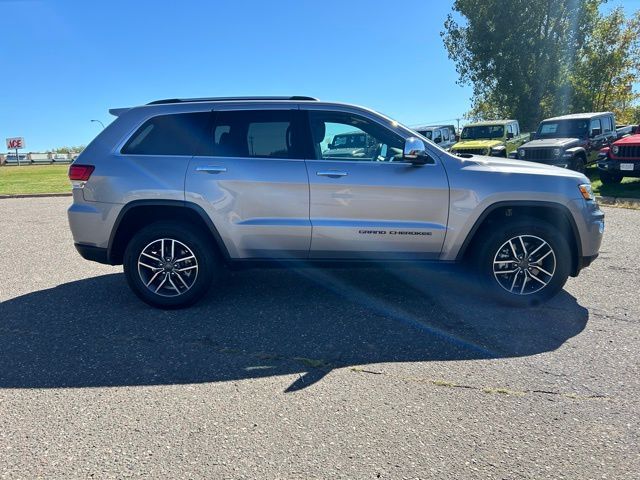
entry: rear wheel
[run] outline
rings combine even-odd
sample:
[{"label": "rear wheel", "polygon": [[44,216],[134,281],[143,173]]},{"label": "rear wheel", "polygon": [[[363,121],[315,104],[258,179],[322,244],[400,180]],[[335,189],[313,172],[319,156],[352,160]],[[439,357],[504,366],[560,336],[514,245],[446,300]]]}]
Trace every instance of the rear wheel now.
[{"label": "rear wheel", "polygon": [[171,222],[153,223],[142,229],[133,236],[125,250],[123,262],[124,272],[130,287],[139,298],[152,306],[169,309],[189,306],[199,300],[208,290],[213,279],[221,268],[210,241],[199,230],[187,225]]},{"label": "rear wheel", "polygon": [[623,177],[620,175],[611,174],[611,173],[601,170],[599,172],[600,178],[603,184],[608,185],[612,185],[619,184],[622,180]]},{"label": "rear wheel", "polygon": [[539,220],[531,218],[500,227],[491,233],[478,252],[478,262],[479,272],[486,285],[498,299],[510,304],[522,306],[536,305],[556,295],[565,284],[571,269],[571,252],[567,241],[559,229]]}]

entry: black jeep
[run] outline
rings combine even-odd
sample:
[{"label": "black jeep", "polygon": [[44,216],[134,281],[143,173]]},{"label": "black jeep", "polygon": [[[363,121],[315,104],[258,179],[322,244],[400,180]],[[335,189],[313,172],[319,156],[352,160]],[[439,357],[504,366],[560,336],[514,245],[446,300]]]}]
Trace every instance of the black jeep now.
[{"label": "black jeep", "polygon": [[573,170],[583,173],[586,165],[595,161],[600,150],[617,139],[614,114],[610,112],[597,112],[566,115],[543,120],[539,125],[536,133],[532,135],[532,140],[519,147],[517,151],[517,158],[524,160],[548,164]]}]

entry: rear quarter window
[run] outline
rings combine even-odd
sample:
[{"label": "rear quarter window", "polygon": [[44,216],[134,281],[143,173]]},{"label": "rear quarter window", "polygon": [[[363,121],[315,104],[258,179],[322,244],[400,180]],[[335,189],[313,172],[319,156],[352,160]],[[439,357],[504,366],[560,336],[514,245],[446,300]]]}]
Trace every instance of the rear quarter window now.
[{"label": "rear quarter window", "polygon": [[129,139],[121,151],[122,154],[135,155],[157,155],[190,156],[196,155],[209,136],[211,116],[209,112],[198,112],[196,113],[187,113],[163,115],[154,117],[146,121]]}]

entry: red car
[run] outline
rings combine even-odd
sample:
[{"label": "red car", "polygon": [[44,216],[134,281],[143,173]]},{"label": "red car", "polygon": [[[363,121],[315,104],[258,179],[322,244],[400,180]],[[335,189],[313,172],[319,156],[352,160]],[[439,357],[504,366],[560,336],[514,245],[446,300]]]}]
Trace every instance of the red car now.
[{"label": "red car", "polygon": [[640,134],[636,129],[636,134],[625,137],[614,142],[611,146],[601,149],[597,164],[601,180],[603,184],[619,184],[624,177],[640,177]]}]

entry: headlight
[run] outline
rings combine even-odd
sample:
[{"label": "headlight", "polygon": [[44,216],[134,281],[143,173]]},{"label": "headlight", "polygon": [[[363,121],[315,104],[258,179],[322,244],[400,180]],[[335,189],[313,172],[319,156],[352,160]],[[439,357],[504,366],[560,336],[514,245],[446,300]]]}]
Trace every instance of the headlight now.
[{"label": "headlight", "polygon": [[561,149],[559,148],[554,148],[553,151],[553,155],[556,157],[560,156],[561,152]]},{"label": "headlight", "polygon": [[614,155],[617,155],[619,151],[619,147],[617,146],[613,146],[611,150]]},{"label": "headlight", "polygon": [[518,152],[519,157],[525,157],[525,152],[527,152],[523,149],[519,149]]},{"label": "headlight", "polygon": [[593,196],[591,184],[582,184],[578,187],[582,195],[585,200],[594,200],[594,196]]}]

